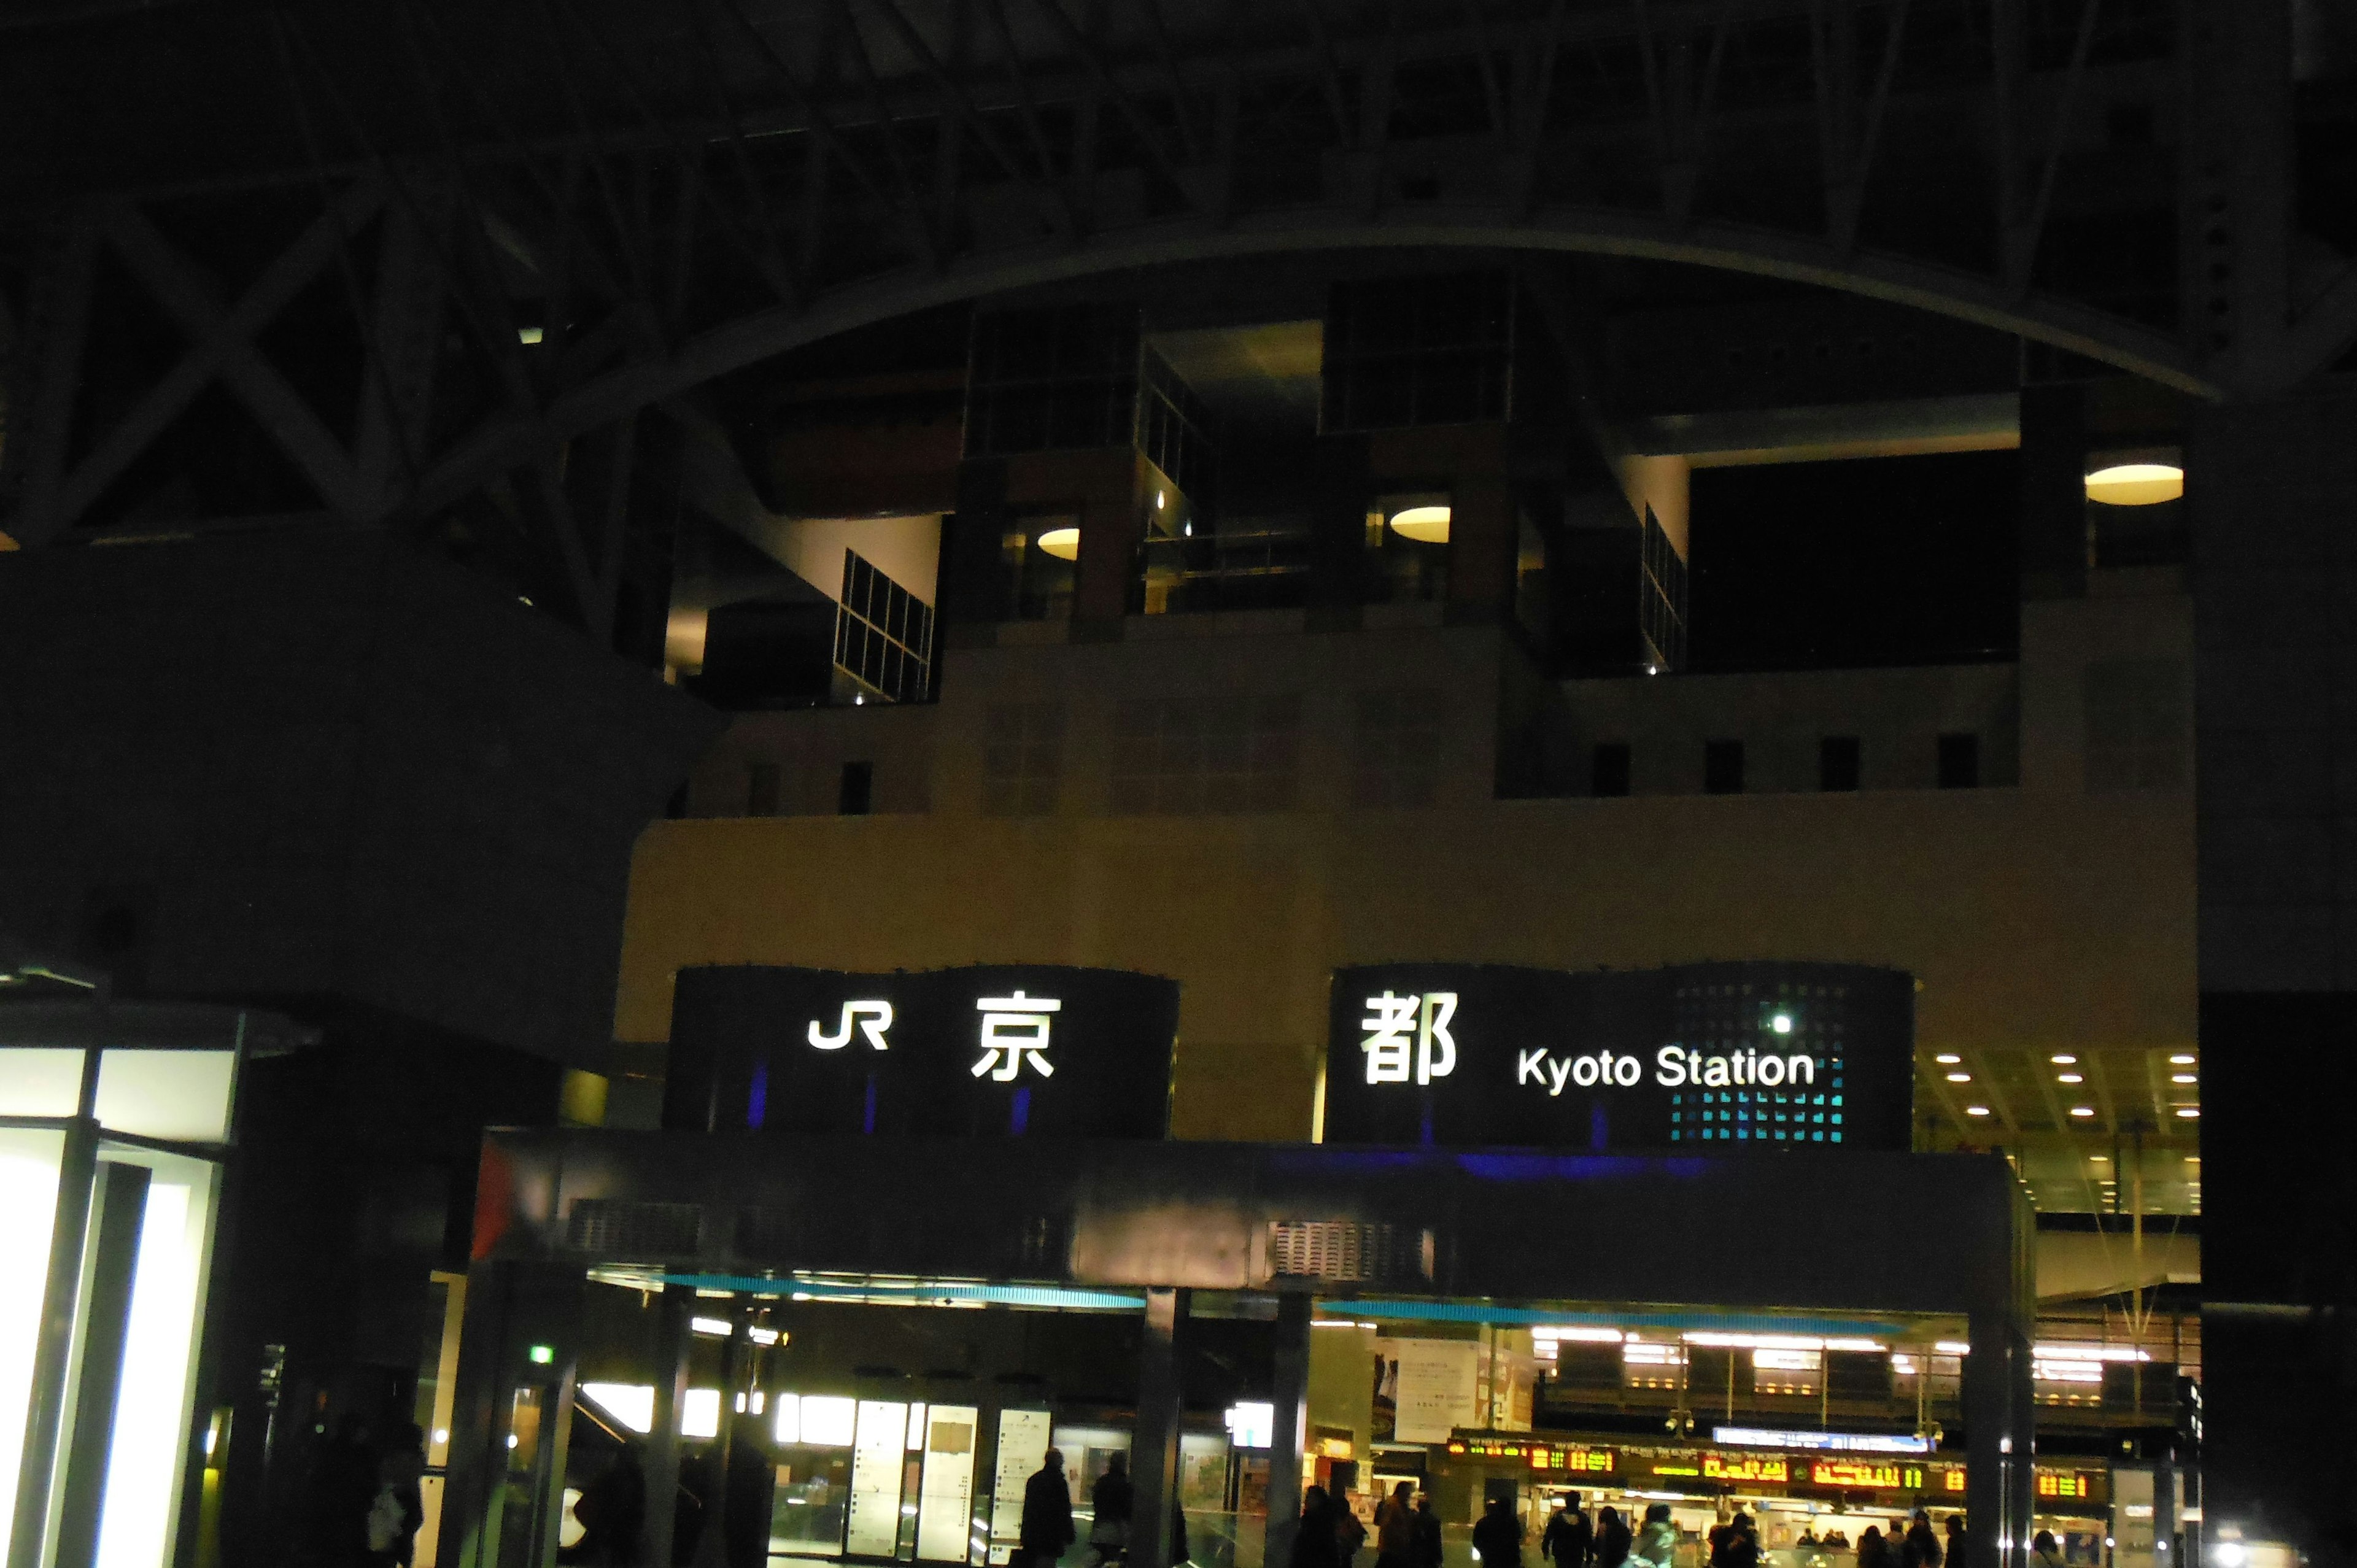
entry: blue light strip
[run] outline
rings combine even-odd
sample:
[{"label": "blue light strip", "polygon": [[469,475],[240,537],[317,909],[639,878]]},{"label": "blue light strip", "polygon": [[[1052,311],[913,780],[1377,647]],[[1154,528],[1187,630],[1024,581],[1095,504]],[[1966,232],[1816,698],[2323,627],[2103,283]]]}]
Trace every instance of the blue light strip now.
[{"label": "blue light strip", "polygon": [[771,1298],[911,1305],[1006,1305],[1096,1311],[1138,1311],[1145,1306],[1143,1295],[1066,1287],[922,1280],[825,1281],[722,1274],[663,1273],[662,1283]]},{"label": "blue light strip", "polygon": [[1645,1327],[1695,1331],[1808,1335],[1824,1338],[1866,1338],[1904,1334],[1906,1326],[1889,1321],[1786,1316],[1750,1313],[1642,1312],[1605,1312],[1509,1306],[1476,1302],[1320,1298],[1319,1309],[1334,1316],[1367,1319],[1624,1328]]}]

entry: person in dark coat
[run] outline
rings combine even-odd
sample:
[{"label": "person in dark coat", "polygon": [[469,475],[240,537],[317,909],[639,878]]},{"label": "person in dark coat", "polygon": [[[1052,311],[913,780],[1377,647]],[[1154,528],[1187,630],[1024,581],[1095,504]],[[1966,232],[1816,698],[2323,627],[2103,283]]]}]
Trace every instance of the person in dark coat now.
[{"label": "person in dark coat", "polygon": [[1347,1490],[1339,1489],[1330,1497],[1336,1543],[1336,1558],[1340,1568],[1354,1568],[1356,1555],[1367,1540],[1367,1529],[1350,1502]]},{"label": "person in dark coat", "polygon": [[1491,1497],[1487,1502],[1483,1518],[1474,1526],[1471,1543],[1484,1568],[1520,1568],[1520,1549],[1524,1530],[1503,1498]]},{"label": "person in dark coat", "polygon": [[1071,1514],[1070,1487],[1065,1475],[1063,1455],[1052,1447],[1045,1454],[1041,1468],[1026,1481],[1018,1547],[1030,1568],[1048,1568],[1058,1561],[1075,1538]]},{"label": "person in dark coat", "polygon": [[1312,1485],[1304,1489],[1302,1506],[1292,1545],[1288,1568],[1340,1568],[1332,1505],[1324,1488]]},{"label": "person in dark coat", "polygon": [[379,1488],[378,1460],[366,1421],[355,1413],[340,1416],[331,1434],[316,1451],[307,1489],[305,1528],[311,1561],[341,1568],[368,1560],[367,1520]]},{"label": "person in dark coat", "polygon": [[1412,1568],[1414,1521],[1411,1482],[1400,1481],[1388,1498],[1379,1503],[1375,1512],[1377,1555],[1375,1568]]},{"label": "person in dark coat", "polygon": [[1189,1541],[1183,1504],[1174,1499],[1172,1509],[1169,1563],[1171,1568],[1181,1568],[1191,1562],[1191,1546]]},{"label": "person in dark coat", "polygon": [[1093,1519],[1090,1542],[1100,1563],[1125,1557],[1128,1549],[1134,1505],[1134,1485],[1127,1472],[1125,1454],[1116,1451],[1109,1455],[1106,1468],[1091,1491]]},{"label": "person in dark coat", "polygon": [[392,1541],[382,1548],[370,1551],[368,1562],[389,1568],[408,1568],[414,1558],[415,1536],[424,1520],[422,1480],[425,1466],[425,1444],[423,1428],[412,1423],[396,1428],[377,1463],[371,1505],[374,1509],[378,1496],[387,1496],[398,1515]]},{"label": "person in dark coat", "polygon": [[1730,1522],[1730,1530],[1726,1548],[1726,1568],[1760,1568],[1761,1553],[1753,1520],[1746,1513],[1738,1511]]},{"label": "person in dark coat", "polygon": [[1888,1548],[1881,1531],[1878,1527],[1869,1524],[1860,1534],[1856,1548],[1855,1568],[1890,1568]]},{"label": "person in dark coat", "polygon": [[1586,1568],[1594,1549],[1594,1530],[1583,1509],[1580,1493],[1566,1493],[1563,1505],[1550,1519],[1542,1536],[1541,1554],[1557,1568]]},{"label": "person in dark coat", "polygon": [[1966,1546],[1967,1529],[1965,1516],[1960,1512],[1949,1514],[1944,1522],[1946,1538],[1945,1555],[1947,1563],[1960,1568],[1967,1562]]},{"label": "person in dark coat", "polygon": [[572,1509],[585,1534],[573,1547],[559,1552],[559,1563],[597,1564],[603,1568],[633,1568],[639,1560],[645,1522],[645,1480],[636,1451],[625,1444],[609,1466],[586,1487]]},{"label": "person in dark coat", "polygon": [[1617,1509],[1608,1506],[1600,1511],[1596,1545],[1596,1568],[1624,1568],[1633,1543],[1632,1532]]},{"label": "person in dark coat", "polygon": [[1917,1509],[1898,1552],[1900,1568],[1939,1568],[1944,1555],[1932,1527],[1928,1510]]},{"label": "person in dark coat", "polygon": [[1416,1497],[1411,1553],[1412,1568],[1442,1568],[1445,1553],[1444,1541],[1440,1519],[1433,1509],[1429,1495],[1419,1492]]}]

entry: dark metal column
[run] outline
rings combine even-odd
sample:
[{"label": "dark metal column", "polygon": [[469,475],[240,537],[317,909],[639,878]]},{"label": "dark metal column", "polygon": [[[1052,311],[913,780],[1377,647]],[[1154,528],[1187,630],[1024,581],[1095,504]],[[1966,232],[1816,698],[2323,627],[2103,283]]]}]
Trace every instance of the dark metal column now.
[{"label": "dark metal column", "polygon": [[2028,1479],[2032,1434],[2027,1425],[2017,1428],[2017,1413],[2024,1404],[2015,1385],[2029,1378],[2029,1345],[2011,1314],[1977,1310],[1969,1316],[1971,1349],[1963,1370],[1963,1408],[1967,1441],[1967,1514],[1971,1568],[2018,1568],[2024,1558],[2031,1498]]},{"label": "dark metal column", "polygon": [[479,1260],[469,1269],[447,1451],[444,1498],[436,1561],[447,1568],[487,1568],[495,1562],[500,1508],[504,1496],[511,1405],[506,1339],[519,1266]]},{"label": "dark metal column", "polygon": [[646,1521],[644,1562],[653,1568],[670,1568],[673,1559],[680,1468],[680,1412],[687,1390],[693,1338],[692,1321],[695,1296],[692,1286],[669,1285],[662,1292],[660,1307],[661,1358],[656,1368],[655,1394],[645,1469]]},{"label": "dark metal column", "polygon": [[1157,1288],[1146,1291],[1137,1414],[1132,1449],[1135,1498],[1128,1562],[1132,1568],[1169,1568],[1170,1519],[1177,1499],[1179,1436],[1183,1404],[1178,1349],[1190,1292],[1185,1289]]},{"label": "dark metal column", "polygon": [[111,1163],[99,1166],[82,1284],[84,1301],[70,1430],[57,1474],[59,1494],[53,1563],[57,1568],[87,1568],[95,1562],[135,1277],[138,1242],[146,1208],[151,1172],[145,1166]]},{"label": "dark metal column", "polygon": [[1264,1563],[1282,1565],[1288,1561],[1300,1509],[1300,1471],[1306,1436],[1309,1371],[1309,1348],[1313,1300],[1307,1294],[1288,1294],[1278,1297],[1273,1398],[1273,1436],[1269,1455]]}]

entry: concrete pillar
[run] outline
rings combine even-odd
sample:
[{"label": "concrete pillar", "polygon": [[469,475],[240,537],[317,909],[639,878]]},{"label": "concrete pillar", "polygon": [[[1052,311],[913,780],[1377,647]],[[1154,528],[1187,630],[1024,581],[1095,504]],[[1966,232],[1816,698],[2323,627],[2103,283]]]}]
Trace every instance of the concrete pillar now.
[{"label": "concrete pillar", "polygon": [[1186,1318],[1189,1291],[1173,1288],[1152,1288],[1146,1294],[1136,1419],[1132,1445],[1134,1506],[1128,1562],[1130,1568],[1169,1568],[1170,1517],[1178,1498],[1178,1444],[1183,1406],[1178,1343]]},{"label": "concrete pillar", "polygon": [[646,1518],[643,1561],[651,1568],[670,1568],[673,1559],[681,1454],[680,1412],[687,1389],[693,1337],[692,1324],[695,1296],[692,1286],[668,1285],[660,1300],[654,1408],[645,1468]]},{"label": "concrete pillar", "polygon": [[1300,1509],[1300,1469],[1306,1440],[1309,1387],[1309,1349],[1313,1300],[1306,1293],[1280,1295],[1275,1330],[1273,1436],[1269,1457],[1264,1563],[1280,1567],[1288,1562]]}]

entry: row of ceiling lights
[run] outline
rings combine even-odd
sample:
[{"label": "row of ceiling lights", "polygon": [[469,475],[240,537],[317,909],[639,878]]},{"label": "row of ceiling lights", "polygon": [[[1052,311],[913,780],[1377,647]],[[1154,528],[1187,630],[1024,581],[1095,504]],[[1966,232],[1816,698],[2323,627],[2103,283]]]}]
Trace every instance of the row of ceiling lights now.
[{"label": "row of ceiling lights", "polygon": [[[2056,1053],[2049,1060],[2066,1069],[2056,1074],[2058,1082],[2075,1086],[2084,1081],[2083,1075],[2073,1069],[2079,1058],[2071,1053]],[[1947,1082],[1959,1085],[1973,1082],[1972,1073],[1961,1069],[1961,1057],[1953,1053],[1941,1053],[1934,1058],[1939,1064],[1954,1069],[1944,1075]],[[2175,1053],[2169,1058],[2172,1067],[2181,1069],[2192,1068],[2198,1058],[2191,1053]],[[2170,1075],[2173,1085],[2192,1085],[2198,1083],[2198,1074],[2190,1070],[2177,1070]],[[2180,1120],[2196,1120],[2201,1114],[2199,1106],[2185,1105],[2177,1107],[2174,1113]],[[2099,1113],[2093,1106],[2072,1106],[2069,1113],[2075,1119],[2092,1119]],[[1993,1113],[1987,1105],[1967,1105],[1965,1113],[1974,1117],[1986,1117]]]}]

